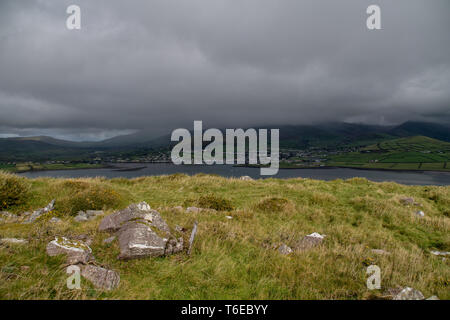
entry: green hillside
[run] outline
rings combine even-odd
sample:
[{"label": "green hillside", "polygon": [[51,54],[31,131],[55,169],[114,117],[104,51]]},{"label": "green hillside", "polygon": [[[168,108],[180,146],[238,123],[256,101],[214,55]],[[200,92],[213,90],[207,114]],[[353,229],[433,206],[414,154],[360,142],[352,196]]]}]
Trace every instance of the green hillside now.
[{"label": "green hillside", "polygon": [[450,165],[446,166],[450,159],[450,143],[422,136],[412,136],[414,137],[401,138],[380,142],[361,149],[357,152],[338,155],[331,157],[327,164],[330,165],[356,167],[386,169],[423,170],[450,170]]}]

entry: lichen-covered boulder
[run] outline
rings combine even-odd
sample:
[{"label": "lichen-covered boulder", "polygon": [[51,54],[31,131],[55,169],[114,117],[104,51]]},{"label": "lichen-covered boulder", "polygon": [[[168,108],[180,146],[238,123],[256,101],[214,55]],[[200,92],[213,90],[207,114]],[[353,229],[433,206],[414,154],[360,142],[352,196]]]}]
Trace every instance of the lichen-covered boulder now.
[{"label": "lichen-covered boulder", "polygon": [[151,229],[150,225],[142,222],[130,221],[120,229],[118,237],[120,252],[119,259],[125,259],[123,260],[152,256],[160,256],[164,255],[166,246],[168,239],[160,236],[156,232]]},{"label": "lichen-covered boulder", "polygon": [[82,241],[76,240],[70,240],[64,237],[56,237],[55,239],[47,244],[46,251],[49,256],[55,256],[63,254],[67,254],[67,264],[77,264],[79,263],[86,264],[89,262],[94,260],[92,253],[92,249],[86,244]]},{"label": "lichen-covered boulder", "polygon": [[169,226],[167,224],[156,210],[152,210],[147,203],[142,202],[138,204],[133,204],[123,210],[114,213],[104,218],[101,222],[99,228],[100,231],[106,231],[112,233],[116,233],[119,243],[120,251],[119,259],[125,260],[153,256],[161,256],[176,253],[182,251],[183,247],[183,238],[176,239],[171,235]]},{"label": "lichen-covered boulder", "polygon": [[143,219],[149,221],[153,224],[159,228],[169,232],[169,227],[161,217],[159,213],[155,210],[152,210],[146,202],[142,202],[138,204],[133,204],[126,208],[103,218],[99,226],[99,231],[112,233],[117,231],[127,222],[133,220]]},{"label": "lichen-covered boulder", "polygon": [[110,290],[115,289],[119,285],[120,281],[120,277],[118,273],[112,270],[107,269],[97,266],[88,264],[81,266],[81,275],[92,283],[96,287],[105,290]]}]

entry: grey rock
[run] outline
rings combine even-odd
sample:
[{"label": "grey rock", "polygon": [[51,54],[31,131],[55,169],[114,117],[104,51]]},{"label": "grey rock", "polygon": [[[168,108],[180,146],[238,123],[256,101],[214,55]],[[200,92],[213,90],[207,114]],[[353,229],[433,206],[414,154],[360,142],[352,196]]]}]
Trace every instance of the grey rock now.
[{"label": "grey rock", "polygon": [[27,244],[28,242],[29,241],[25,239],[9,238],[2,238],[4,239],[0,239],[0,243],[7,244]]},{"label": "grey rock", "polygon": [[424,300],[425,298],[421,292],[415,289],[409,287],[405,287],[397,294],[393,297],[393,300]]},{"label": "grey rock", "polygon": [[183,238],[176,239],[171,235],[169,227],[156,210],[152,210],[147,203],[142,202],[138,204],[133,204],[123,210],[114,213],[104,218],[100,223],[99,230],[117,234],[120,250],[119,259],[125,260],[153,256],[160,256],[180,252],[183,248]]},{"label": "grey rock", "polygon": [[242,176],[238,179],[242,180],[247,181],[253,181],[254,179],[249,176]]},{"label": "grey rock", "polygon": [[171,238],[168,242],[165,251],[165,255],[175,254],[180,252],[183,250],[184,246],[184,242],[182,237],[181,237],[177,239]]},{"label": "grey rock", "polygon": [[95,217],[101,215],[102,215],[105,213],[101,210],[87,210],[86,213],[87,216],[90,217]]},{"label": "grey rock", "polygon": [[79,222],[83,222],[88,221],[88,218],[84,215],[78,214],[75,218],[74,216],[74,221]]},{"label": "grey rock", "polygon": [[225,218],[230,220],[234,218],[231,216],[225,216]]},{"label": "grey rock", "polygon": [[190,256],[192,250],[195,237],[197,232],[198,226],[198,221],[195,221],[194,224],[189,241],[189,245],[187,253]]},{"label": "grey rock", "polygon": [[146,202],[142,202],[138,204],[133,204],[126,208],[103,218],[99,226],[99,231],[104,232],[110,232],[110,233],[118,231],[126,222],[133,220],[146,220],[152,224],[157,225],[161,228],[168,232],[169,228],[167,224],[163,221],[160,215],[156,210],[152,210]]},{"label": "grey rock", "polygon": [[154,229],[159,229],[149,224],[137,221],[129,221],[118,232],[118,236],[120,251],[119,259],[124,260],[154,256],[152,257],[167,255],[179,252],[183,249],[183,238],[176,240],[172,238],[170,240],[167,238],[159,235]]},{"label": "grey rock", "polygon": [[116,236],[111,236],[111,237],[104,239],[103,242],[104,244],[108,244],[113,242],[116,238]]},{"label": "grey rock", "polygon": [[430,253],[436,256],[445,256],[450,255],[450,252],[445,252],[435,251],[431,251]]},{"label": "grey rock", "polygon": [[282,255],[287,255],[293,252],[293,251],[290,247],[285,244],[282,244],[278,249],[279,253],[284,254]]},{"label": "grey rock", "polygon": [[419,217],[424,217],[425,215],[426,214],[422,211],[417,211],[416,210],[415,215]]},{"label": "grey rock", "polygon": [[299,240],[293,247],[295,251],[303,251],[311,249],[320,245],[323,241],[325,236],[317,233],[313,233],[311,234],[306,236]]},{"label": "grey rock", "polygon": [[51,212],[54,208],[54,206],[55,200],[52,200],[46,207],[39,209],[35,211],[30,215],[27,218],[23,223],[27,224],[32,223],[43,214],[49,212]]},{"label": "grey rock", "polygon": [[434,295],[430,297],[425,300],[441,300],[436,296]]},{"label": "grey rock", "polygon": [[60,223],[62,220],[56,217],[54,217],[49,220],[51,223]]},{"label": "grey rock", "polygon": [[126,260],[128,259],[139,258],[150,256],[160,256],[164,255],[166,246],[168,239],[159,236],[146,224],[134,222],[129,222],[120,229],[118,238],[119,242],[120,252],[119,259]]},{"label": "grey rock", "polygon": [[193,207],[189,207],[185,210],[189,213],[198,213],[202,210],[201,208]]},{"label": "grey rock", "polygon": [[77,264],[79,263],[86,264],[94,259],[91,248],[87,244],[80,240],[70,240],[64,237],[56,237],[55,239],[47,244],[46,251],[49,256],[55,256],[63,254],[67,254],[67,264]]},{"label": "grey rock", "polygon": [[371,252],[379,255],[390,255],[391,253],[387,251],[380,249],[372,249]]},{"label": "grey rock", "polygon": [[119,285],[120,281],[120,277],[118,273],[112,270],[109,270],[101,267],[88,264],[88,265],[81,266],[81,275],[92,283],[96,287],[105,290],[113,290]]}]

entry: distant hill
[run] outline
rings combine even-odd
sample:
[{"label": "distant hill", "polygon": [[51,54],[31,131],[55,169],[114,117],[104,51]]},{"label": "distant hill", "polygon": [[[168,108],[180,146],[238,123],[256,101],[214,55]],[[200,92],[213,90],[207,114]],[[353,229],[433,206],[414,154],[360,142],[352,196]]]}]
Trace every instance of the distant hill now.
[{"label": "distant hill", "polygon": [[94,142],[77,142],[65,140],[57,139],[52,137],[46,136],[33,136],[31,137],[23,137],[7,138],[8,140],[13,141],[30,141],[39,142],[51,145],[60,147],[79,148],[83,148],[95,146],[98,143]]},{"label": "distant hill", "polygon": [[28,138],[24,139],[20,138],[8,138],[6,139],[0,139],[0,161],[6,162],[17,161],[41,161],[53,159],[74,159],[72,160],[82,159],[84,153],[78,148],[56,145],[44,140]]},{"label": "distant hill", "polygon": [[[407,122],[397,126],[380,126],[344,123],[332,123],[316,125],[295,125],[276,127],[280,129],[280,148],[304,149],[313,148],[333,149],[368,146],[395,139],[414,136],[422,136],[450,142],[450,126],[432,123]],[[170,133],[158,137],[145,130],[131,134],[120,136],[98,142],[77,142],[61,140],[46,136],[11,138],[0,139],[0,162],[19,161],[66,159],[73,160],[79,159],[94,158],[96,152],[115,154],[123,152],[133,152],[137,150],[144,152],[151,149],[168,148],[174,144],[170,142]]]},{"label": "distant hill", "polygon": [[[408,122],[398,126],[381,126],[360,124],[342,123],[331,123],[315,125],[296,125],[272,127],[280,129],[280,145],[285,148],[331,147],[352,145],[357,146],[362,146],[367,145],[381,141],[403,137],[420,135],[450,142],[450,126],[430,123]],[[136,146],[153,148],[168,147],[170,144],[170,132],[161,136],[154,136],[148,130],[144,130],[131,134],[118,136],[93,144],[92,147],[103,148],[130,147]]]},{"label": "distant hill", "polygon": [[396,136],[404,137],[413,136],[424,136],[444,141],[450,142],[450,125],[448,124],[446,125],[433,123],[415,122],[406,122],[389,131],[389,134]]},{"label": "distant hill", "polygon": [[361,146],[388,139],[396,138],[388,133],[391,127],[375,126],[359,124],[339,123],[326,124],[313,126],[286,126],[280,127],[280,146],[287,148],[308,148],[312,147],[327,148],[331,148],[349,146]]}]

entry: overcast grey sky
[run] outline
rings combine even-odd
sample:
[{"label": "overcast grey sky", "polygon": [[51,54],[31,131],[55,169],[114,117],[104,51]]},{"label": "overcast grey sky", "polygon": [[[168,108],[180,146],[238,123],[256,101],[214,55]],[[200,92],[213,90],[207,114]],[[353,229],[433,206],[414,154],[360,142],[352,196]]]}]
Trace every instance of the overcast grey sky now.
[{"label": "overcast grey sky", "polygon": [[[0,0],[0,136],[7,134],[31,135],[44,134],[78,140],[103,138],[137,129],[150,128],[157,134],[192,125],[192,120],[203,120],[206,127],[237,127],[264,124],[301,124],[334,121],[364,122],[378,124],[394,124],[409,120],[450,121],[450,0],[442,0],[205,0]],[[371,4],[379,4],[382,10],[382,31],[369,31],[366,27],[366,7]],[[80,5],[82,12],[82,29],[77,31],[66,30],[66,7],[71,4]]]}]

